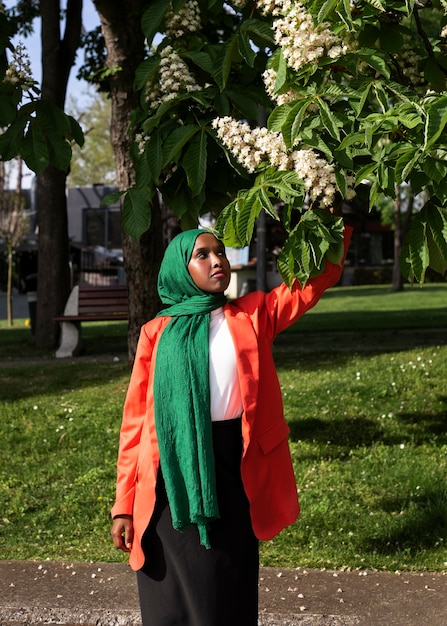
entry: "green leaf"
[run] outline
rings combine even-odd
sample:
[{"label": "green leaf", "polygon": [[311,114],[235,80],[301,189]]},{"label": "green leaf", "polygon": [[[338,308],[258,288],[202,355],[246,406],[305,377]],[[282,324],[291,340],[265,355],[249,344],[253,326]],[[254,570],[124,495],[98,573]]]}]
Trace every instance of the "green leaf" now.
[{"label": "green leaf", "polygon": [[283,126],[282,131],[283,137],[287,147],[290,148],[297,143],[298,139],[299,139],[302,126],[307,109],[312,101],[310,98],[299,99],[296,103],[295,102],[289,110],[289,114],[285,123]]},{"label": "green leaf", "polygon": [[289,239],[288,239],[281,250],[277,260],[277,267],[282,279],[287,286],[291,289],[293,282],[295,278],[295,264],[294,257],[292,251],[292,247]]},{"label": "green leaf", "polygon": [[257,190],[259,201],[263,209],[275,220],[279,220],[279,217],[277,211],[274,207],[271,201],[267,191],[265,187],[261,187]]},{"label": "green leaf", "polygon": [[42,129],[40,125],[34,121],[34,122],[30,124],[24,138],[22,149],[22,155],[25,162],[32,171],[36,173],[40,173],[48,166],[50,159],[49,151],[46,139]]},{"label": "green leaf", "polygon": [[285,124],[290,112],[291,106],[290,104],[283,104],[274,108],[268,119],[267,125],[268,129],[272,132],[281,132],[283,125]]},{"label": "green leaf", "polygon": [[424,149],[428,151],[442,134],[447,123],[447,95],[445,95],[440,97],[431,104],[429,108],[428,113],[425,130],[425,134]]},{"label": "green leaf", "polygon": [[163,167],[177,160],[180,155],[182,149],[186,143],[188,143],[196,133],[200,131],[200,127],[196,125],[187,125],[178,127],[173,131],[169,135],[164,142],[163,147]]},{"label": "green leaf", "polygon": [[379,11],[384,12],[386,11],[386,7],[379,1],[381,0],[365,0],[367,5],[368,4],[369,4]]},{"label": "green leaf", "polygon": [[294,278],[298,280],[302,287],[304,287],[310,275],[310,257],[309,248],[305,240],[302,223],[300,222],[290,234],[283,247],[278,257],[277,266],[283,280],[288,287],[291,288]]},{"label": "green leaf", "polygon": [[13,121],[16,116],[18,106],[21,100],[22,94],[21,89],[15,87],[10,83],[4,82],[0,82],[0,128],[7,127]]},{"label": "green leaf", "polygon": [[243,33],[247,33],[252,40],[260,46],[262,44],[267,47],[273,47],[274,41],[273,33],[270,25],[265,22],[258,19],[244,19],[240,26],[240,31]]},{"label": "green leaf", "polygon": [[447,273],[447,211],[432,204],[424,206],[421,212],[427,221],[427,231],[430,261],[430,267],[443,276]]},{"label": "green leaf", "polygon": [[325,101],[320,98],[318,100],[318,105],[320,113],[320,117],[322,121],[324,126],[332,137],[340,142],[340,135],[338,127],[338,122],[336,118]]},{"label": "green leaf", "polygon": [[169,0],[155,0],[155,2],[150,2],[147,9],[144,11],[141,23],[143,32],[146,38],[146,45],[150,48],[154,37],[158,30],[163,20],[165,14],[170,4]]},{"label": "green leaf", "polygon": [[411,221],[408,234],[403,246],[402,251],[407,264],[407,277],[414,278],[420,283],[424,283],[425,274],[430,262],[429,252],[426,233],[426,222],[421,219],[421,214],[416,214]]},{"label": "green leaf", "polygon": [[257,119],[259,111],[258,104],[252,93],[248,90],[246,91],[242,89],[238,91],[232,89],[228,89],[224,92],[241,114],[245,118],[253,120]]},{"label": "green leaf", "polygon": [[419,149],[408,144],[408,149],[398,159],[396,163],[395,172],[396,182],[399,184],[404,182],[408,180],[409,175],[419,159],[421,155]]},{"label": "green leaf", "polygon": [[345,198],[346,196],[347,191],[346,174],[345,172],[341,170],[335,169],[334,174],[335,172],[335,177],[337,185],[338,188],[342,197]]},{"label": "green leaf", "polygon": [[189,187],[191,191],[192,197],[197,196],[202,190],[206,180],[207,160],[207,135],[203,130],[194,136],[188,147],[182,160],[182,166],[186,173]]},{"label": "green leaf", "polygon": [[347,30],[350,31],[354,29],[352,17],[352,10],[350,0],[341,0],[338,6],[337,13],[342,21],[346,26]]},{"label": "green leaf", "polygon": [[239,31],[237,38],[238,49],[240,53],[242,58],[244,58],[249,67],[254,67],[256,57],[256,53],[251,44],[249,36],[244,31]]},{"label": "green leaf", "polygon": [[160,63],[160,58],[157,56],[152,56],[142,62],[137,68],[135,74],[135,79],[134,83],[136,91],[144,88],[148,82],[154,79],[158,72]]},{"label": "green leaf", "polygon": [[81,147],[85,144],[85,140],[84,134],[81,127],[77,121],[72,116],[68,115],[68,118],[70,126],[70,133],[73,140]]},{"label": "green leaf", "polygon": [[362,48],[356,53],[358,57],[386,78],[390,78],[390,72],[385,60],[383,56],[379,54],[378,50],[372,49],[368,49]]},{"label": "green leaf", "polygon": [[9,126],[9,128],[2,134],[0,134],[0,156],[2,161],[7,161],[13,159],[21,153],[21,148],[24,135],[24,131],[27,119],[19,119]]},{"label": "green leaf", "polygon": [[238,53],[238,39],[237,34],[233,34],[224,44],[220,46],[219,53],[216,57],[214,67],[213,76],[221,91],[225,89],[231,69],[235,54]]},{"label": "green leaf", "polygon": [[223,209],[217,218],[214,230],[216,237],[223,241],[224,244],[231,247],[240,245],[240,242],[236,234],[236,219],[238,208],[238,199],[236,198]]},{"label": "green leaf", "polygon": [[325,0],[320,9],[317,16],[317,23],[320,23],[319,24],[325,20],[328,16],[335,8],[338,4],[340,0]]},{"label": "green leaf", "polygon": [[437,159],[429,156],[422,162],[422,169],[429,179],[439,182],[444,181],[444,185],[447,177],[447,160],[443,160]]},{"label": "green leaf", "polygon": [[242,245],[248,245],[252,239],[255,223],[258,216],[262,209],[262,205],[256,191],[254,190],[249,190],[241,195],[241,200],[238,204],[239,211],[236,220],[236,231],[238,238],[242,243]]},{"label": "green leaf", "polygon": [[358,117],[362,112],[370,93],[370,91],[374,81],[371,80],[362,85],[357,94],[361,96],[359,102],[353,99],[350,100],[350,104],[352,108],[355,112]]},{"label": "green leaf", "polygon": [[131,188],[125,194],[122,206],[122,214],[123,226],[126,232],[135,239],[138,239],[149,229],[151,221],[151,215],[150,204],[147,192],[143,189]]},{"label": "green leaf", "polygon": [[105,206],[112,205],[120,201],[121,197],[127,192],[124,191],[119,191],[109,194],[107,194],[100,202],[100,206]]},{"label": "green leaf", "polygon": [[362,167],[356,172],[355,179],[355,184],[358,185],[364,180],[374,180],[377,174],[377,171],[379,167],[379,164],[375,162],[371,163],[368,163]]},{"label": "green leaf", "polygon": [[287,79],[287,63],[282,51],[282,48],[279,48],[278,63],[276,79],[274,89],[275,93],[279,93],[283,87]]},{"label": "green leaf", "polygon": [[182,57],[188,58],[196,65],[206,72],[211,75],[213,71],[213,63],[211,57],[208,53],[201,51],[189,51],[182,52]]},{"label": "green leaf", "polygon": [[446,87],[446,79],[445,70],[438,61],[437,57],[433,58],[429,57],[426,61],[423,67],[423,74],[432,89],[436,91],[441,92],[445,91]]},{"label": "green leaf", "polygon": [[155,181],[159,178],[163,165],[163,145],[160,132],[154,131],[151,135],[149,140],[146,144],[145,151],[149,172],[153,180]]}]

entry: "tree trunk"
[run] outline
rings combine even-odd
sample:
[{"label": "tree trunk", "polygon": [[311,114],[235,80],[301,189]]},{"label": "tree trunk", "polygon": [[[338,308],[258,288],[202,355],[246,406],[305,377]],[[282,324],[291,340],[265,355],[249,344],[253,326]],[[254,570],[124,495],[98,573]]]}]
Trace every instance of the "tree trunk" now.
[{"label": "tree trunk", "polygon": [[392,292],[403,291],[403,278],[400,267],[400,257],[402,237],[401,230],[401,201],[400,188],[396,185],[396,196],[394,204],[394,259],[392,277]]},{"label": "tree trunk", "polygon": [[[38,242],[38,276],[36,325],[35,336],[36,344],[43,349],[52,350],[57,346],[59,326],[53,320],[53,316],[62,313],[70,288],[68,224],[66,194],[66,181],[67,173],[50,166],[37,177],[37,215],[39,233]],[[64,110],[69,72],[74,63],[76,51],[79,46],[82,21],[82,0],[68,0],[66,8],[64,36],[61,40],[60,29],[61,6],[59,0],[41,0],[42,80],[42,98]]]},{"label": "tree trunk", "polygon": [[396,199],[394,205],[394,260],[391,291],[394,292],[402,291],[404,288],[404,279],[400,267],[400,257],[403,242],[409,229],[414,207],[414,194],[411,188],[406,188],[407,198],[405,199],[406,205],[405,214],[402,209],[403,202],[402,195],[402,191],[400,187],[396,185]]},{"label": "tree trunk", "polygon": [[13,327],[13,315],[12,292],[12,285],[13,263],[13,248],[11,244],[8,244],[7,249],[8,268],[7,277],[7,292],[6,296],[7,300],[7,317],[8,327]]},{"label": "tree trunk", "polygon": [[[118,186],[121,191],[130,188],[135,182],[134,166],[130,154],[129,124],[132,110],[137,108],[140,96],[133,87],[136,68],[144,58],[144,38],[141,28],[141,17],[147,2],[140,0],[93,0],[101,20],[101,26],[107,50],[106,66],[112,70],[110,74],[110,88],[112,105],[111,128],[111,141],[115,154]],[[129,362],[133,363],[141,325],[156,314],[160,307],[157,291],[157,277],[163,251],[162,221],[158,204],[155,197],[152,212],[151,228],[137,241],[123,232],[123,253],[129,296],[128,352]]]}]

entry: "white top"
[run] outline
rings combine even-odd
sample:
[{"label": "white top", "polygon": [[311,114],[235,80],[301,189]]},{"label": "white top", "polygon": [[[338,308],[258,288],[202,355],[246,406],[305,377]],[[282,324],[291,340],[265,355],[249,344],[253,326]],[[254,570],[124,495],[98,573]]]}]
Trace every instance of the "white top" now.
[{"label": "white top", "polygon": [[209,354],[210,400],[211,417],[212,421],[216,421],[236,418],[241,416],[243,408],[236,362],[236,353],[234,345],[222,307],[211,312],[211,316],[209,336]]}]

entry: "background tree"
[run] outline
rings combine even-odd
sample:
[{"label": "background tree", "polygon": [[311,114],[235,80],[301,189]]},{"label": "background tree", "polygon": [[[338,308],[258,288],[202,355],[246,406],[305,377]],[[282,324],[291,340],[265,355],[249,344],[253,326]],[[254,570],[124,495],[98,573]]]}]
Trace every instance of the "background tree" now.
[{"label": "background tree", "polygon": [[[110,91],[112,110],[110,136],[115,155],[117,181],[120,191],[134,186],[136,177],[134,163],[131,156],[131,139],[129,129],[132,113],[139,105],[140,92],[134,88],[134,79],[137,68],[144,58],[145,50],[144,34],[141,29],[141,18],[144,8],[148,3],[141,0],[127,0],[121,1],[95,0],[94,4],[101,18],[101,28],[107,52],[105,63],[105,71],[96,78],[100,85]],[[133,361],[141,325],[159,310],[159,301],[156,288],[156,282],[164,246],[161,216],[157,194],[152,197],[153,215],[152,224],[147,218],[149,211],[147,193],[141,201],[145,208],[139,231],[136,237],[130,235],[127,231],[123,231],[123,253],[126,278],[129,289],[129,324],[128,328],[129,360]],[[134,212],[128,202],[123,208],[124,213],[128,215]]]},{"label": "background tree", "polygon": [[13,255],[16,248],[23,240],[29,232],[30,224],[29,213],[25,208],[26,200],[22,192],[21,185],[21,168],[20,161],[17,165],[17,182],[15,190],[10,189],[8,183],[9,176],[6,175],[5,164],[0,161],[0,238],[5,245],[7,254],[7,316],[8,326],[13,327],[12,283],[14,267],[14,262]]},{"label": "background tree", "polygon": [[96,184],[116,185],[116,177],[115,158],[110,139],[111,101],[109,95],[103,92],[98,92],[89,96],[87,104],[80,106],[77,98],[69,97],[67,105],[68,112],[78,121],[82,128],[85,140],[82,147],[74,145],[67,185],[83,187]]},{"label": "background tree", "polygon": [[[55,347],[58,335],[58,328],[52,317],[63,310],[70,286],[67,218],[65,184],[71,157],[71,141],[83,144],[82,131],[74,119],[64,113],[65,98],[69,73],[73,64],[80,36],[82,3],[77,0],[68,0],[64,11],[65,31],[63,38],[60,32],[62,15],[60,3],[56,0],[42,0],[38,2],[23,0],[8,11],[0,11],[1,52],[0,59],[0,126],[6,130],[0,137],[0,160],[7,161],[20,155],[31,170],[38,174],[37,191],[39,240],[38,247],[38,295],[35,340],[40,347],[50,349]],[[10,41],[16,32],[29,33],[32,27],[32,21],[37,15],[41,15],[42,33],[42,85],[40,90],[30,74],[29,61],[19,45],[14,49]],[[10,54],[12,60],[8,59],[7,50]]]},{"label": "background tree", "polygon": [[[67,146],[67,165],[63,167],[50,164],[39,172],[37,179],[37,210],[39,234],[38,245],[37,305],[35,339],[37,346],[52,350],[57,344],[59,330],[58,324],[52,318],[63,310],[70,291],[68,220],[66,200],[66,182],[72,150]],[[50,103],[64,112],[69,74],[75,60],[75,55],[80,43],[82,6],[82,0],[67,0],[64,16],[65,26],[61,34],[61,6],[59,0],[40,0],[42,57],[42,101]]]}]

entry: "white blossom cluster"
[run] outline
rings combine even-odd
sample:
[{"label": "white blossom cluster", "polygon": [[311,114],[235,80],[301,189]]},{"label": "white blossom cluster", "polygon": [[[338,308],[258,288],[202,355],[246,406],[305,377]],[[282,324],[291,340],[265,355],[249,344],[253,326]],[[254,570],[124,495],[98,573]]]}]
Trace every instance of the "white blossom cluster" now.
[{"label": "white blossom cluster", "polygon": [[135,136],[135,141],[137,145],[138,151],[140,155],[144,153],[146,144],[150,137],[141,133],[137,133]]},{"label": "white blossom cluster", "polygon": [[281,49],[289,67],[297,71],[309,63],[314,63],[320,58],[324,56],[335,59],[346,53],[348,48],[339,37],[331,31],[329,23],[325,22],[315,26],[312,18],[303,5],[292,0],[259,0],[257,5],[262,13],[277,16],[273,23],[275,42]]},{"label": "white blossom cluster", "polygon": [[415,86],[426,83],[418,67],[419,63],[422,58],[414,49],[412,43],[408,39],[402,46],[399,53],[399,60],[403,68],[403,75]]},{"label": "white blossom cluster", "polygon": [[443,38],[447,38],[447,25],[445,25],[442,29],[440,33],[440,37]]},{"label": "white blossom cluster", "polygon": [[174,50],[171,46],[166,46],[161,53],[160,70],[159,68],[158,82],[149,83],[146,88],[146,99],[152,109],[156,108],[164,102],[174,99],[181,93],[188,93],[203,89],[196,82],[194,78],[189,71],[188,66]]},{"label": "white blossom cluster", "polygon": [[22,86],[22,89],[27,90],[27,83],[32,83],[33,79],[31,69],[31,65],[29,57],[25,47],[20,42],[14,49],[12,53],[12,59],[5,73],[4,80],[13,84],[18,84]]},{"label": "white blossom cluster", "polygon": [[278,105],[286,104],[295,101],[297,98],[297,93],[294,89],[290,89],[286,92],[282,94],[277,94],[274,89],[276,80],[277,72],[273,69],[268,69],[262,74],[265,88],[267,93],[272,100]]},{"label": "white blossom cluster", "polygon": [[266,128],[257,128],[251,129],[247,123],[237,121],[230,117],[225,117],[213,119],[213,126],[222,142],[247,171],[253,173],[263,163],[267,163],[281,170],[295,171],[304,182],[304,186],[312,201],[318,200],[322,207],[328,207],[332,205],[337,187],[333,167],[324,158],[320,157],[311,149],[296,150],[288,153],[281,134],[277,132],[271,132]]},{"label": "white blossom cluster", "polygon": [[247,5],[250,0],[229,0],[228,4],[230,4],[236,11],[240,11],[241,10]]},{"label": "white blossom cluster", "polygon": [[276,132],[270,132],[266,127],[258,127],[251,129],[248,123],[237,121],[227,116],[220,118],[215,118],[212,123],[221,141],[232,153],[239,162],[248,172],[253,173],[263,162],[268,163],[282,170],[291,170],[291,161],[281,134]]},{"label": "white blossom cluster", "polygon": [[312,202],[317,200],[322,207],[328,207],[332,206],[337,189],[335,175],[333,166],[327,162],[324,158],[318,156],[312,149],[294,151],[293,158],[294,168],[296,172],[304,182],[304,186]]},{"label": "white blossom cluster", "polygon": [[167,36],[174,38],[179,38],[189,33],[197,32],[201,27],[201,21],[200,8],[197,0],[187,0],[176,13],[171,7],[166,13],[166,21],[165,32]]}]

